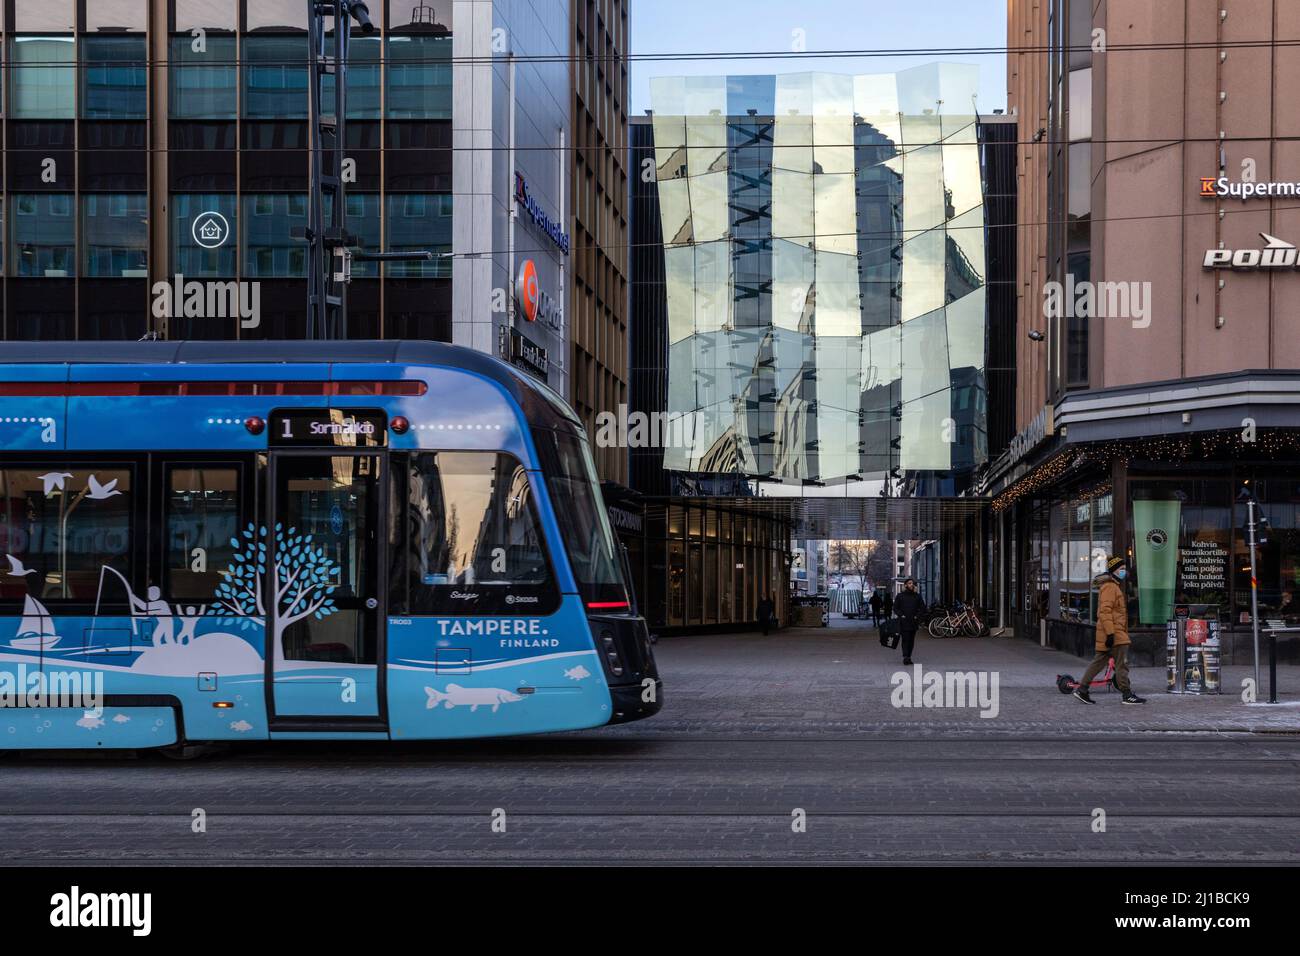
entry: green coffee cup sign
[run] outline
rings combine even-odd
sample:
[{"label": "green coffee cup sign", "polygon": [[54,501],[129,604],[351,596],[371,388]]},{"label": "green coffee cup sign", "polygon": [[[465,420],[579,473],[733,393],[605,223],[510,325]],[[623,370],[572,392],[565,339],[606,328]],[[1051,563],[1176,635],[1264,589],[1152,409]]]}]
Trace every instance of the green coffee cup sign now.
[{"label": "green coffee cup sign", "polygon": [[1171,616],[1177,583],[1180,504],[1179,500],[1134,500],[1133,515],[1136,569],[1138,585],[1139,622],[1143,624],[1162,624]]}]

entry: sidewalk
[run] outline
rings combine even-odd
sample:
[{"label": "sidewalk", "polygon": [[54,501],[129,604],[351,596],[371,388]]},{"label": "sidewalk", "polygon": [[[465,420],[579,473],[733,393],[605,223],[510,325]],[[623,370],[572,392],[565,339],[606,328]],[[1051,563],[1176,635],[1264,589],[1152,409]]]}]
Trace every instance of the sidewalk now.
[{"label": "sidewalk", "polygon": [[[664,684],[664,708],[655,718],[609,729],[634,735],[768,736],[915,735],[1079,735],[1129,733],[1300,733],[1300,665],[1278,666],[1279,705],[1242,703],[1242,680],[1253,675],[1253,667],[1224,667],[1221,695],[1168,695],[1164,667],[1136,667],[1131,672],[1134,690],[1149,700],[1146,705],[1121,705],[1118,692],[1095,688],[1091,707],[1057,691],[1056,675],[1081,676],[1087,661],[1011,637],[935,639],[919,634],[912,660],[927,672],[988,672],[988,688],[997,675],[997,715],[981,718],[979,707],[895,707],[893,674],[916,671],[901,665],[901,652],[880,647],[875,629],[855,621],[836,620],[831,628],[788,628],[765,637],[757,633],[664,638],[654,646]],[[1258,700],[1267,700],[1267,662],[1263,662]]]}]

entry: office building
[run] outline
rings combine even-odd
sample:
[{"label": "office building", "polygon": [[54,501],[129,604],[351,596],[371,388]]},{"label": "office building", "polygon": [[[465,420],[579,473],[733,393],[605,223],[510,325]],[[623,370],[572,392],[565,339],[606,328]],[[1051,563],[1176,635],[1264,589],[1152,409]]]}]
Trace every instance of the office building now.
[{"label": "office building", "polygon": [[[1223,622],[1223,661],[1242,663],[1251,657],[1251,565],[1244,491],[1254,497],[1271,524],[1255,556],[1262,618],[1277,616],[1300,580],[1300,340],[1290,332],[1300,295],[1295,248],[1300,232],[1296,196],[1300,157],[1293,141],[1299,121],[1288,105],[1298,53],[1273,41],[1300,31],[1300,9],[1291,5],[1191,4],[1175,0],[1058,0],[1046,3],[1015,0],[1009,5],[1009,104],[1020,123],[1016,437],[987,473],[981,489],[992,497],[989,555],[1006,587],[990,597],[1022,634],[1081,652],[1090,646],[1097,601],[1092,579],[1111,553],[1131,559],[1132,622],[1141,661],[1163,660],[1165,624],[1175,605],[1199,605]],[[1098,37],[1143,50],[1098,47]]]}]

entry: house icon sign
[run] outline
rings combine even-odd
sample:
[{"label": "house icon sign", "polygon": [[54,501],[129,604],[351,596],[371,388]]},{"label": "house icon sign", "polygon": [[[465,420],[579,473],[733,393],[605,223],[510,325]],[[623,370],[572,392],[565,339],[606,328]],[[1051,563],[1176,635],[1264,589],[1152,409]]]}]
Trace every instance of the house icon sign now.
[{"label": "house icon sign", "polygon": [[192,222],[192,234],[195,241],[199,246],[208,249],[215,249],[221,246],[226,242],[229,232],[229,224],[223,215],[214,211],[203,212]]}]

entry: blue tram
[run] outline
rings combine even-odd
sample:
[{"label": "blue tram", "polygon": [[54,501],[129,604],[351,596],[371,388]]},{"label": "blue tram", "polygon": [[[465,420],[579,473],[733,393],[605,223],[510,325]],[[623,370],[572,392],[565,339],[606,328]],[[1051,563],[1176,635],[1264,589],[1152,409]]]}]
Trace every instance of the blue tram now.
[{"label": "blue tram", "polygon": [[662,706],[661,687],[644,620],[635,614],[621,550],[611,532],[582,425],[564,401],[545,386],[482,353],[426,342],[6,343],[0,357],[0,749],[181,747],[189,743],[258,739],[427,739],[499,736],[585,728],[650,716]]}]

